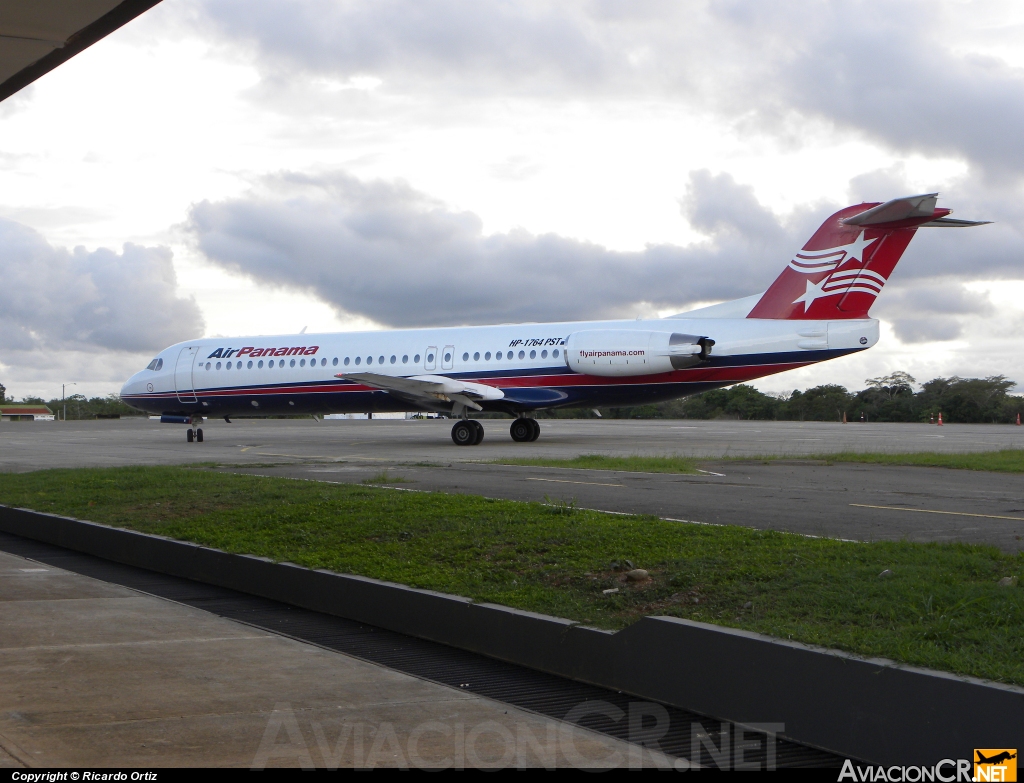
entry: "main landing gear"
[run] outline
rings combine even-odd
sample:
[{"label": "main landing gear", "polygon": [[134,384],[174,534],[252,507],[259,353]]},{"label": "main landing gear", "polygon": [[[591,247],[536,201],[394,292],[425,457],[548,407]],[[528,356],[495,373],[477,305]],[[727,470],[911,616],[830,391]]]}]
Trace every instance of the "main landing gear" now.
[{"label": "main landing gear", "polygon": [[454,443],[461,446],[477,445],[482,442],[484,435],[484,429],[479,421],[471,419],[464,419],[457,422],[452,429],[451,436]]},{"label": "main landing gear", "polygon": [[513,440],[517,442],[529,442],[536,441],[540,434],[540,427],[536,420],[524,417],[515,419],[510,426],[510,433]]}]

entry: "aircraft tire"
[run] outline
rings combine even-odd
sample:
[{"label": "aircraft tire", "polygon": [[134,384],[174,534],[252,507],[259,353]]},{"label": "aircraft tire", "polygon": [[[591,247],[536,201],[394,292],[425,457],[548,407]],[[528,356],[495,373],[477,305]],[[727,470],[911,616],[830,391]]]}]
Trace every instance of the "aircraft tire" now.
[{"label": "aircraft tire", "polygon": [[188,428],[186,438],[187,436],[187,441],[188,443],[192,443],[194,439],[194,434],[192,430]]},{"label": "aircraft tire", "polygon": [[536,441],[539,437],[540,433],[540,425],[536,420],[532,419],[526,419],[529,421],[531,428],[531,436],[529,439],[530,442]]},{"label": "aircraft tire", "polygon": [[196,430],[195,438],[196,442],[203,442],[204,438],[203,434],[203,430],[200,428]]},{"label": "aircraft tire", "polygon": [[452,440],[456,445],[463,446],[474,445],[477,437],[477,432],[470,421],[464,420],[459,420],[453,427],[451,433]]},{"label": "aircraft tire", "polygon": [[510,427],[510,433],[513,440],[517,442],[529,442],[533,437],[533,429],[530,423],[532,420],[525,418],[517,418],[512,423]]},{"label": "aircraft tire", "polygon": [[479,445],[484,438],[484,429],[482,425],[479,421],[475,420],[470,420],[471,423],[476,433],[475,439],[473,445]]}]

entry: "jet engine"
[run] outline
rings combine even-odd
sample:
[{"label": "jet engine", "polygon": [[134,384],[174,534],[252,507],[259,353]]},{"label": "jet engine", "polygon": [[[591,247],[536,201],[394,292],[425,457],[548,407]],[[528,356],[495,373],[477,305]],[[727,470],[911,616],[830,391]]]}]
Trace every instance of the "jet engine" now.
[{"label": "jet engine", "polygon": [[676,333],[633,330],[587,330],[571,334],[566,340],[564,354],[566,364],[571,370],[584,374],[607,377],[618,377],[664,373],[695,366],[707,360],[715,341],[707,337]]}]

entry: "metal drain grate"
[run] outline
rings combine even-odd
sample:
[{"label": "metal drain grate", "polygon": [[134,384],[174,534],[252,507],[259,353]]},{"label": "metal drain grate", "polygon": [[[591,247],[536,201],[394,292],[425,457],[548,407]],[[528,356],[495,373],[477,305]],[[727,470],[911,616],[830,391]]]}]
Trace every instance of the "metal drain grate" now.
[{"label": "metal drain grate", "polygon": [[[358,658],[434,682],[454,687],[559,720],[584,702],[604,702],[616,715],[629,716],[631,707],[646,715],[640,725],[641,735],[667,716],[668,728],[658,727],[657,745],[663,753],[717,767],[711,748],[722,748],[727,737],[736,738],[735,726],[667,705],[658,707],[659,718],[649,714],[648,702],[616,691],[577,682],[451,647],[251,595],[138,568],[0,532],[0,550],[103,581],[121,585]],[[776,768],[841,768],[843,757],[777,738],[774,752]],[[578,725],[629,742],[629,719],[591,713],[575,721]],[[743,761],[765,768],[769,750],[762,734],[760,742],[744,751]],[[747,731],[748,742],[760,736]]]}]

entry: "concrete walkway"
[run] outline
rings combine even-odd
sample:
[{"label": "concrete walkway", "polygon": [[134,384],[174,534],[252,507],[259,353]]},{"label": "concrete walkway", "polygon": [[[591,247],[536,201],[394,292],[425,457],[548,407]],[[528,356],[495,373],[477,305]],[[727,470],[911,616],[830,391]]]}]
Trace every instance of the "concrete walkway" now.
[{"label": "concrete walkway", "polygon": [[596,733],[212,615],[196,609],[0,552],[0,767],[316,766],[321,767],[627,766],[631,762],[665,767],[675,761]]}]

